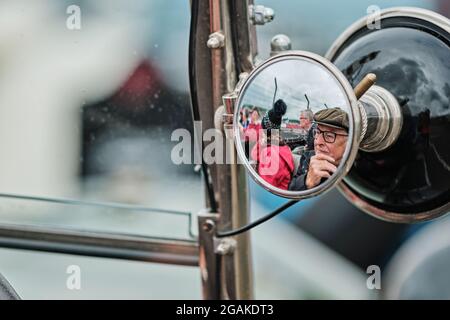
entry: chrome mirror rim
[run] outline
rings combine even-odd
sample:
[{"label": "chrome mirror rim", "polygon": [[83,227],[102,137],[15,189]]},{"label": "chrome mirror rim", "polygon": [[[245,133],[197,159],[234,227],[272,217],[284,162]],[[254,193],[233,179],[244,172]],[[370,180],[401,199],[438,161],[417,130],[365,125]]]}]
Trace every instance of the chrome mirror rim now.
[{"label": "chrome mirror rim", "polygon": [[345,198],[358,208],[368,214],[374,217],[387,222],[399,223],[408,224],[416,223],[428,221],[443,217],[443,212],[450,212],[450,203],[444,205],[435,209],[415,214],[405,214],[393,212],[387,210],[381,209],[371,204],[360,197],[351,190],[343,180],[337,185],[337,189],[343,194]]},{"label": "chrome mirror rim", "polygon": [[[389,18],[400,17],[408,17],[415,18],[427,21],[450,33],[450,28],[449,19],[435,12],[425,9],[413,7],[394,7],[390,8],[384,9],[377,13],[377,18],[381,20]],[[333,43],[325,55],[325,58],[331,61],[344,43],[354,34],[359,30],[367,26],[367,22],[370,15],[363,17],[348,27]]]},{"label": "chrome mirror rim", "polygon": [[[357,99],[352,87],[346,78],[337,67],[328,60],[319,55],[310,52],[302,51],[288,51],[276,55],[268,59],[253,69],[246,79],[240,90],[236,92],[238,95],[234,109],[233,126],[233,133],[235,145],[240,163],[244,165],[252,178],[261,186],[270,192],[282,197],[299,200],[309,198],[323,193],[329,190],[338,184],[349,171],[359,150],[359,146],[361,130],[361,119]],[[245,152],[239,139],[240,135],[238,123],[239,115],[239,107],[243,98],[243,94],[254,78],[263,70],[269,66],[279,61],[295,59],[310,61],[317,63],[331,73],[342,88],[349,107],[349,125],[350,123],[349,136],[353,138],[348,140],[348,144],[343,157],[344,161],[342,161],[337,170],[326,182],[307,191],[290,191],[281,189],[273,186],[259,176],[246,158]]]}]

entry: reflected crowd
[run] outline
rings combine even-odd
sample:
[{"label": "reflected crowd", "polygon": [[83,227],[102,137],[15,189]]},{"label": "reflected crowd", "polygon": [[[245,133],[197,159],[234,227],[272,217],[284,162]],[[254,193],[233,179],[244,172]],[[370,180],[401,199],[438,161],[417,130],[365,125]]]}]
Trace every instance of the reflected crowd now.
[{"label": "reflected crowd", "polygon": [[289,107],[282,99],[277,99],[268,111],[258,106],[244,105],[240,111],[239,126],[241,137],[247,159],[260,177],[274,187],[284,190],[295,191],[304,191],[320,185],[335,173],[343,157],[347,143],[349,127],[348,114],[339,107],[329,108],[327,106],[314,113],[310,108],[299,111],[297,120],[284,117]]}]

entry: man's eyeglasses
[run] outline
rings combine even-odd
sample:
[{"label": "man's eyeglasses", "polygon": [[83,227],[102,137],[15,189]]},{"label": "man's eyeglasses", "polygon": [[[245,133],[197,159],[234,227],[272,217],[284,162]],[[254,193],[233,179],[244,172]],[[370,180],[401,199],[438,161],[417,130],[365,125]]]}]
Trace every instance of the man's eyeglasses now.
[{"label": "man's eyeglasses", "polygon": [[323,131],[318,128],[314,128],[313,131],[314,139],[316,139],[318,135],[322,134],[323,136],[324,141],[328,143],[334,143],[336,139],[336,136],[349,136],[345,134],[340,134],[330,131]]}]

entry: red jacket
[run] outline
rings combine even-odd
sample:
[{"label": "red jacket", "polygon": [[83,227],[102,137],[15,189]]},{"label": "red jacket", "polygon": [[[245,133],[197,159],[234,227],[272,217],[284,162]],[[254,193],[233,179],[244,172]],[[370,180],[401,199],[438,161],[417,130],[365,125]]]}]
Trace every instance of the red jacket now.
[{"label": "red jacket", "polygon": [[258,165],[257,172],[265,181],[278,188],[288,190],[289,185],[295,168],[294,162],[290,148],[286,145],[282,146],[272,145],[261,147],[258,142],[253,148],[251,152],[251,156],[253,160],[257,161]]},{"label": "red jacket", "polygon": [[260,132],[261,129],[262,131],[262,126],[259,122],[258,124],[250,123],[246,129],[244,131],[245,141],[255,142],[259,140]]}]

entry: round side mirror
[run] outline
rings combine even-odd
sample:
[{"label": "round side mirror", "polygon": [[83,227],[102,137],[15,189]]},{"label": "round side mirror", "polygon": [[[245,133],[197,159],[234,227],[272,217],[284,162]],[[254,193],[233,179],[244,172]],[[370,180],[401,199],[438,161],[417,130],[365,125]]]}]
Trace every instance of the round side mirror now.
[{"label": "round side mirror", "polygon": [[271,58],[260,65],[248,76],[241,88],[236,103],[233,127],[238,156],[256,182],[273,193],[290,199],[301,199],[314,196],[332,188],[346,175],[358,151],[360,132],[360,115],[355,94],[343,74],[327,60],[315,54],[299,51],[290,51]]}]

